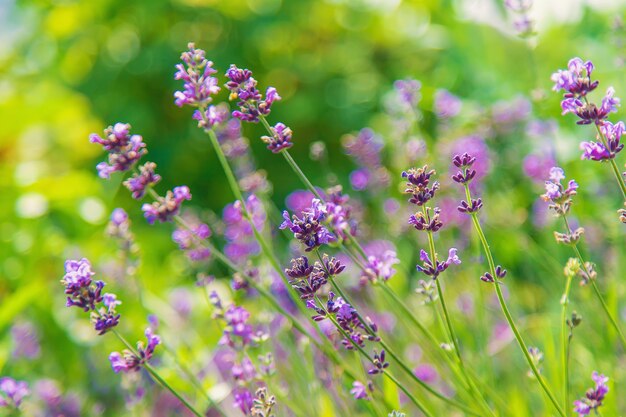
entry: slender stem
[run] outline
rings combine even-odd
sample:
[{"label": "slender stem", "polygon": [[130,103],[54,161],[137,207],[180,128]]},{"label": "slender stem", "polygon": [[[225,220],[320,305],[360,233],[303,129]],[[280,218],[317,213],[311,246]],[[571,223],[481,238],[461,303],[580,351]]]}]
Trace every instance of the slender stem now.
[{"label": "slender stem", "polygon": [[[527,362],[541,387],[558,413],[562,417],[566,417],[565,413],[552,393],[531,357],[526,344],[523,339],[506,304],[501,288],[500,283],[496,281],[493,284],[502,311],[510,327],[514,334],[520,348]],[[474,227],[479,237],[489,264],[490,270],[493,277],[497,279],[496,268],[492,253],[475,211],[471,216]],[[465,184],[465,188],[468,204],[471,204],[471,195],[468,184]]]},{"label": "slender stem", "polygon": [[188,409],[197,417],[204,417],[204,415],[196,410],[189,402],[172,387],[165,381],[151,365],[146,362],[143,366],[150,374],[160,385],[168,390]]},{"label": "slender stem", "polygon": [[[626,338],[619,325],[611,313],[609,308],[604,299],[597,285],[596,280],[592,278],[591,273],[587,266],[577,245],[574,243],[572,247],[587,277],[591,284],[595,294],[602,306],[604,312],[613,327],[617,333],[623,346],[626,348]],[[563,216],[568,235],[572,233],[569,223],[566,216]]]},{"label": "slender stem", "polygon": [[[203,414],[199,413],[189,402],[165,381],[151,365],[147,362],[142,364],[142,365],[160,385],[164,388],[168,390],[187,408],[195,415],[198,417],[203,417]],[[135,355],[139,358],[139,355],[136,349],[115,329],[112,329],[112,333]]]},{"label": "slender stem", "polygon": [[[404,385],[391,374],[387,368],[382,369],[383,374],[393,382],[398,388],[402,390],[417,407],[427,416],[434,417],[432,413],[426,409],[424,405],[404,387]],[[326,317],[328,317],[345,339],[349,341],[355,349],[359,351],[363,357],[373,364],[373,360],[367,352],[351,338],[349,334],[343,329],[332,315],[326,312]],[[316,297],[318,304],[323,307],[323,303]]]},{"label": "slender stem", "polygon": [[567,277],[565,289],[561,301],[561,328],[562,350],[562,364],[564,392],[563,391],[564,399],[564,407],[568,415],[569,413],[569,406],[568,408],[569,400],[569,344],[570,338],[567,334],[567,328],[566,319],[567,307],[569,303],[569,295],[572,279],[573,278],[572,274],[568,274]]},{"label": "slender stem", "polygon": [[[406,373],[420,385],[428,391],[439,398],[468,412],[476,413],[461,404],[449,399],[436,391],[419,379],[413,373],[400,359],[394,352],[389,350],[388,345],[385,349],[401,366]],[[310,191],[319,199],[323,202],[323,199],[319,193],[303,172],[286,149],[281,152],[296,174]],[[332,286],[347,303],[351,304],[341,289],[331,277],[329,280]],[[349,239],[354,243],[363,257],[367,258],[364,250],[349,233],[346,233]],[[270,135],[275,135],[269,124],[262,115],[260,120]],[[369,324],[357,313],[359,319],[369,333],[374,334]],[[348,252],[342,242],[342,247]],[[385,343],[381,339],[381,344]],[[213,132],[209,131],[210,135]],[[217,142],[216,137],[214,142]],[[318,257],[320,256],[318,251]]]},{"label": "slender stem", "polygon": [[[480,402],[482,407],[491,415],[495,416],[489,405],[472,380],[467,373],[464,362],[461,355],[458,340],[452,324],[450,315],[448,311],[441,285],[440,280],[439,279],[435,279],[438,295],[448,333],[451,339],[454,351],[456,355],[460,370],[466,382],[470,388],[472,396]],[[432,231],[427,230],[429,248],[433,265],[437,266],[437,255]],[[425,206],[421,206],[425,217],[427,217],[427,211]]]}]

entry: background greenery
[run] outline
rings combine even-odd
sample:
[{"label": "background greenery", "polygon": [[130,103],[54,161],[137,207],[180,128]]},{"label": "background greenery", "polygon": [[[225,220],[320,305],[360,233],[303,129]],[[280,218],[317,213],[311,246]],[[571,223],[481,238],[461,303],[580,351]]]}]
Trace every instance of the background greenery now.
[{"label": "background greenery", "polygon": [[[590,5],[566,2],[552,16],[545,6],[537,7],[538,36],[523,41],[511,31],[511,17],[499,2],[427,1],[182,0],[176,1],[0,1],[0,6],[0,369],[0,373],[33,382],[42,377],[58,380],[65,391],[80,393],[85,415],[121,415],[124,405],[119,376],[113,374],[106,359],[109,351],[120,348],[114,338],[93,338],[86,318],[64,308],[60,281],[65,258],[87,256],[104,272],[117,256],[116,245],[102,236],[111,209],[124,206],[132,216],[142,259],[137,275],[148,293],[147,310],[158,313],[169,326],[162,333],[176,335],[177,319],[168,306],[171,288],[184,287],[193,292],[193,277],[181,254],[175,252],[166,227],[149,227],[141,218],[140,205],[128,198],[118,176],[108,183],[97,178],[94,165],[103,157],[98,147],[88,143],[88,135],[118,121],[131,123],[135,132],[143,136],[163,178],[159,190],[186,183],[194,194],[193,205],[218,214],[233,198],[207,140],[190,120],[190,111],[173,106],[174,68],[188,41],[195,41],[223,73],[231,62],[252,69],[261,86],[274,85],[284,98],[272,111],[272,120],[285,122],[295,131],[293,154],[316,185],[328,185],[327,171],[309,158],[309,145],[318,140],[327,144],[331,168],[348,191],[347,176],[354,166],[341,147],[341,136],[371,125],[393,150],[393,132],[384,113],[383,99],[396,79],[410,77],[422,81],[421,127],[431,150],[410,163],[432,165],[444,176],[448,170],[447,154],[438,154],[438,145],[470,133],[484,131],[493,103],[522,95],[532,101],[532,114],[508,131],[488,135],[492,158],[485,192],[487,226],[497,258],[511,271],[510,299],[531,341],[545,350],[547,379],[558,382],[559,299],[565,281],[561,270],[570,252],[552,241],[553,222],[540,230],[532,224],[532,207],[542,186],[525,179],[520,160],[535,147],[553,147],[568,177],[576,178],[582,187],[573,211],[578,221],[586,227],[585,253],[599,265],[599,282],[617,315],[624,296],[623,228],[614,221],[620,199],[607,167],[579,160],[578,141],[591,138],[591,128],[576,126],[572,117],[560,117],[559,95],[551,91],[550,74],[576,55],[595,62],[600,89],[613,84],[619,97],[626,91],[624,33],[614,19],[624,14],[622,5]],[[589,376],[595,368],[613,378],[605,416],[626,410],[626,403],[618,394],[625,378],[624,355],[615,355],[615,341],[587,288],[575,288],[572,306],[586,318],[573,354],[572,391],[582,394],[590,382]],[[478,338],[471,321],[465,328],[459,315],[458,324],[474,365],[488,363],[495,386],[511,387],[502,393],[518,415],[541,415],[541,396],[515,383],[525,369],[513,342],[494,356],[478,351],[491,331],[485,328]],[[273,181],[272,201],[282,210],[287,193],[302,187],[281,159],[263,149],[260,126],[246,126],[257,163]],[[186,356],[191,363],[220,337],[200,299],[192,321],[181,330],[189,346]],[[465,100],[462,124],[442,131],[432,111],[434,90],[444,87]],[[285,365],[278,379],[296,393],[316,392],[320,405],[307,404],[306,415],[342,415],[321,388],[302,375],[296,378]],[[14,359],[11,325],[25,320],[35,323],[43,347],[38,360]],[[411,300],[412,272],[418,246],[410,234],[396,241],[404,264],[393,284]],[[478,277],[483,271],[468,258],[467,267],[447,282],[450,293],[477,292]],[[139,337],[145,321],[146,309],[123,296],[124,330]],[[555,118],[560,126],[555,134],[535,142],[525,134],[525,122],[534,118]],[[371,236],[390,239],[389,218],[371,221]],[[378,194],[350,192],[374,212],[380,203]],[[391,149],[386,154],[392,175],[391,195],[397,197],[398,172],[406,167],[393,165]],[[411,339],[399,322],[392,332],[395,342],[410,349]],[[460,233],[449,229],[439,247],[451,246]],[[494,306],[486,306],[487,321],[497,322],[500,314]],[[124,281],[102,273],[113,288]],[[473,19],[482,9],[491,11]]]}]

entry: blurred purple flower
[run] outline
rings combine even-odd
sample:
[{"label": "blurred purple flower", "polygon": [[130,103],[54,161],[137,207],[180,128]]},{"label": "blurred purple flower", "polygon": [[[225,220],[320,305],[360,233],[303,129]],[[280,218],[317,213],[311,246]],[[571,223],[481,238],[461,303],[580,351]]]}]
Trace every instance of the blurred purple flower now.
[{"label": "blurred purple flower", "polygon": [[9,377],[4,377],[0,379],[0,408],[4,407],[17,410],[21,405],[24,397],[30,394],[27,382],[21,381],[17,381]]},{"label": "blurred purple flower", "polygon": [[11,334],[14,348],[13,351],[13,357],[18,358],[23,357],[29,359],[35,359],[39,357],[41,353],[41,349],[38,332],[34,325],[28,321],[14,324],[11,328]]},{"label": "blurred purple flower", "polygon": [[437,116],[442,119],[450,118],[454,117],[460,113],[462,105],[462,101],[456,96],[444,89],[440,89],[435,92],[434,101],[434,109]]}]

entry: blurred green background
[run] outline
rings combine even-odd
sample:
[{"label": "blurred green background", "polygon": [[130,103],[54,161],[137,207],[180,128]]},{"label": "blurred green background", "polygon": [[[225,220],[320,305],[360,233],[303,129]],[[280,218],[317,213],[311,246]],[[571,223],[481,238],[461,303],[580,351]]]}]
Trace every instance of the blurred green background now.
[{"label": "blurred green background", "polygon": [[[514,272],[510,288],[517,310],[528,313],[523,323],[546,352],[546,367],[558,381],[558,302],[564,282],[561,270],[570,252],[553,241],[551,224],[542,229],[532,225],[532,206],[543,189],[523,176],[521,159],[534,148],[553,147],[559,162],[582,185],[574,210],[576,219],[588,229],[585,252],[598,263],[604,290],[616,315],[625,290],[621,252],[625,235],[614,217],[620,203],[608,167],[579,160],[578,141],[591,138],[591,129],[576,126],[572,117],[560,117],[559,95],[551,91],[550,75],[575,55],[594,61],[601,90],[612,84],[620,97],[626,90],[623,62],[626,57],[626,39],[620,21],[626,7],[624,2],[561,1],[535,5],[531,11],[539,33],[529,39],[520,39],[512,27],[512,14],[498,1],[305,0],[55,1],[0,1],[0,374],[26,379],[53,378],[66,390],[82,394],[87,415],[120,415],[124,401],[115,393],[119,378],[110,371],[105,355],[118,347],[114,338],[97,339],[84,330],[87,320],[75,312],[64,310],[60,284],[65,258],[85,256],[101,266],[116,259],[116,246],[102,236],[111,209],[124,206],[132,217],[141,250],[141,281],[154,298],[151,309],[158,311],[172,287],[192,285],[183,258],[173,248],[165,227],[149,227],[141,217],[140,205],[129,198],[119,176],[108,182],[98,179],[94,165],[103,158],[100,148],[88,143],[88,135],[118,121],[131,123],[134,132],[143,136],[163,178],[160,190],[187,183],[195,196],[191,205],[219,213],[233,198],[209,143],[190,119],[190,111],[173,106],[174,66],[190,40],[205,51],[222,75],[231,63],[252,69],[261,87],[276,86],[283,99],[272,109],[272,122],[283,121],[295,131],[293,154],[316,185],[328,186],[327,172],[309,158],[309,145],[318,140],[326,143],[333,172],[348,191],[347,175],[356,167],[341,149],[341,137],[370,125],[392,150],[394,133],[384,112],[384,98],[397,78],[414,78],[422,81],[421,130],[429,145],[449,142],[464,135],[486,131],[493,161],[485,186],[487,226],[499,260]],[[583,393],[592,370],[597,368],[617,381],[624,380],[625,363],[614,354],[614,335],[606,331],[588,290],[575,291],[576,309],[589,319],[584,347],[577,348],[573,378],[573,392]],[[261,126],[245,126],[258,165],[273,182],[272,200],[282,210],[285,196],[301,186],[282,160],[264,149]],[[487,126],[493,104],[521,96],[531,101],[533,110],[512,128],[502,133]],[[14,359],[11,325],[24,320],[35,323],[43,347],[38,360]],[[444,87],[464,100],[463,117],[450,130],[442,129],[432,109],[434,91]],[[525,131],[528,120],[554,118],[561,127],[548,137],[531,140]],[[445,175],[449,163],[435,145],[410,163],[417,165],[428,163]],[[145,311],[125,300],[126,328],[139,337]],[[205,311],[200,313],[197,339],[213,345],[219,337]],[[391,196],[403,201],[396,191],[399,171],[407,167],[393,165],[394,150],[384,153],[392,174]],[[389,238],[386,219],[373,220],[370,237]],[[511,402],[526,416],[525,394],[512,389]],[[367,206],[376,207],[377,194],[353,193]],[[414,245],[398,247],[404,261],[416,258]],[[608,415],[616,415],[618,387],[609,395]],[[398,290],[408,291],[413,286],[404,275],[398,279]],[[461,282],[476,285],[479,266]],[[456,232],[450,230],[443,240],[450,246]],[[466,287],[450,287],[451,294],[463,293]],[[517,360],[515,345],[507,350]],[[465,334],[471,347],[472,331]]]}]

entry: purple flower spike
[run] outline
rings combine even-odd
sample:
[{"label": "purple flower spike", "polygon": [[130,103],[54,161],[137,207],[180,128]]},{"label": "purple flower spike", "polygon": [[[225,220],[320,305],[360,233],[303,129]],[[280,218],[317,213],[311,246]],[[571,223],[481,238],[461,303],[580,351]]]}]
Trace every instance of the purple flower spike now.
[{"label": "purple flower spike", "polygon": [[146,203],[142,206],[142,210],[149,224],[153,224],[157,219],[161,222],[169,222],[177,215],[184,200],[191,200],[191,195],[188,186],[180,186],[174,188],[172,191],[168,191],[165,197],[159,197],[159,199],[151,204]]},{"label": "purple flower spike", "polygon": [[188,51],[182,53],[181,57],[182,63],[176,65],[175,80],[184,80],[183,90],[174,92],[175,103],[178,107],[182,107],[186,105],[196,107],[201,107],[205,106],[212,101],[212,95],[217,94],[220,90],[217,78],[210,76],[218,71],[212,68],[213,62],[205,59],[205,51],[200,49],[196,49],[194,43],[188,43]]},{"label": "purple flower spike", "polygon": [[156,184],[161,180],[161,176],[155,173],[156,165],[154,162],[148,162],[139,167],[139,174],[134,174],[122,184],[130,191],[133,198],[138,200],[143,198],[148,187],[150,187]]},{"label": "purple flower spike", "polygon": [[288,211],[283,212],[284,222],[280,225],[280,229],[284,229],[288,228],[294,233],[294,237],[306,246],[306,251],[311,251],[320,246],[335,241],[336,237],[322,224],[327,215],[326,208],[318,199],[313,199],[311,203],[311,207],[302,212],[301,218],[294,214],[290,219]]},{"label": "purple flower spike", "polygon": [[350,392],[356,400],[361,399],[368,399],[367,389],[365,385],[359,381],[353,381],[353,386]]},{"label": "purple flower spike", "polygon": [[161,342],[160,337],[154,334],[150,327],[145,330],[145,335],[147,339],[147,346],[142,342],[137,342],[136,348],[137,354],[125,349],[122,353],[116,352],[111,353],[109,357],[112,368],[115,373],[123,372],[125,373],[136,372],[152,358],[155,349]]},{"label": "purple flower spike", "polygon": [[592,141],[588,142],[581,142],[580,147],[583,152],[581,159],[587,159],[597,161],[603,161],[615,158],[618,153],[623,149],[624,145],[620,143],[622,134],[624,133],[625,127],[624,123],[620,121],[614,125],[610,122],[604,121],[599,127],[607,143],[606,147],[602,142],[598,134],[597,142]]},{"label": "purple flower spike", "polygon": [[572,202],[571,197],[577,193],[578,185],[574,180],[570,180],[566,187],[560,182],[565,179],[564,171],[558,167],[553,167],[550,171],[550,179],[544,183],[546,192],[540,197],[545,201],[551,203],[549,208],[555,210],[557,215],[563,215],[568,212]]},{"label": "purple flower spike", "polygon": [[227,89],[231,91],[230,100],[239,100],[237,103],[239,110],[233,111],[232,116],[246,122],[258,123],[260,117],[269,115],[273,103],[282,99],[274,87],[267,87],[265,100],[257,88],[257,82],[252,76],[252,71],[245,69],[240,69],[233,64],[225,74],[230,79],[225,85]]},{"label": "purple flower spike", "polygon": [[369,281],[374,283],[380,280],[387,281],[394,275],[396,271],[393,267],[393,265],[400,263],[395,251],[391,250],[386,250],[382,256],[369,256],[363,272],[361,276],[361,285]]},{"label": "purple flower spike", "polygon": [[291,142],[292,136],[292,130],[288,127],[282,123],[278,123],[273,127],[271,128],[272,132],[272,136],[262,136],[261,139],[268,145],[267,149],[271,150],[274,153],[278,153],[284,149],[290,148],[294,144]]},{"label": "purple flower spike", "polygon": [[435,112],[440,119],[446,119],[454,117],[460,113],[462,105],[462,101],[457,97],[446,90],[437,90],[435,94],[434,103],[434,108]]},{"label": "purple flower spike", "polygon": [[574,412],[578,413],[581,416],[589,415],[592,410],[596,410],[602,406],[605,397],[609,390],[607,383],[609,378],[594,371],[592,375],[592,378],[595,384],[594,388],[590,388],[586,393],[584,398],[574,401]]},{"label": "purple flower spike", "polygon": [[18,410],[24,397],[30,394],[27,382],[21,381],[17,381],[9,377],[0,378],[0,408],[4,407]]},{"label": "purple flower spike", "polygon": [[416,169],[415,168],[402,172],[402,177],[407,180],[405,192],[407,194],[411,194],[409,202],[417,205],[422,206],[432,199],[439,188],[439,182],[435,181],[429,186],[431,176],[435,174],[435,170],[428,170],[427,166],[424,167]]},{"label": "purple flower spike", "polygon": [[443,262],[437,260],[435,264],[433,262],[426,251],[420,249],[420,260],[422,263],[422,265],[416,265],[416,269],[421,272],[430,277],[434,280],[452,264],[460,264],[461,261],[457,254],[457,248],[449,248],[448,258]]},{"label": "purple flower spike", "polygon": [[101,144],[108,153],[108,162],[102,162],[97,165],[98,175],[104,179],[108,179],[112,173],[129,171],[139,160],[142,156],[146,154],[145,143],[140,135],[130,135],[130,124],[117,123],[113,126],[109,126],[104,132],[104,139],[96,134],[90,135],[90,142]]},{"label": "purple flower spike", "polygon": [[172,240],[177,243],[180,249],[184,251],[189,259],[193,261],[199,261],[207,259],[211,254],[210,250],[202,245],[202,241],[210,237],[211,235],[211,231],[208,225],[198,222],[197,224],[191,225],[191,230],[186,228],[180,227],[175,230],[172,234]]},{"label": "purple flower spike", "polygon": [[592,82],[590,78],[594,67],[591,61],[584,62],[581,58],[576,57],[569,61],[567,70],[560,70],[552,75],[551,79],[555,84],[552,90],[556,91],[565,90],[566,92],[564,96],[567,98],[576,97],[583,97],[596,88],[599,81]]}]

